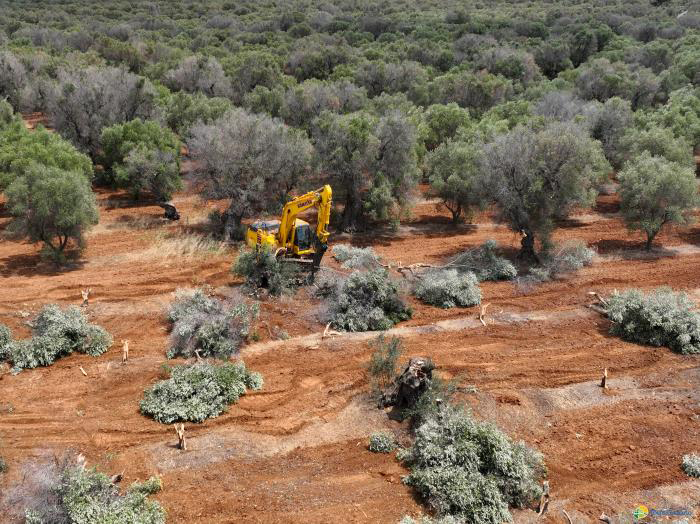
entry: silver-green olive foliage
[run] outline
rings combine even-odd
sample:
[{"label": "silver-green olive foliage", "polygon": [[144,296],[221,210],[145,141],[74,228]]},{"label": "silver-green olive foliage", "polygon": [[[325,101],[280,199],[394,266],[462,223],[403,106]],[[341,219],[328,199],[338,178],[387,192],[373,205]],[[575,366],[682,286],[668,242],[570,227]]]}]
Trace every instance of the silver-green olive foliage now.
[{"label": "silver-green olive foliage", "polygon": [[485,147],[481,166],[482,174],[490,196],[495,203],[500,220],[508,224],[511,229],[523,235],[521,257],[536,260],[535,241],[538,237],[544,249],[548,248],[550,234],[556,225],[556,220],[566,218],[573,208],[592,205],[597,194],[597,188],[610,169],[601,149],[600,143],[590,138],[578,125],[554,123],[539,131],[520,126],[498,137]]}]

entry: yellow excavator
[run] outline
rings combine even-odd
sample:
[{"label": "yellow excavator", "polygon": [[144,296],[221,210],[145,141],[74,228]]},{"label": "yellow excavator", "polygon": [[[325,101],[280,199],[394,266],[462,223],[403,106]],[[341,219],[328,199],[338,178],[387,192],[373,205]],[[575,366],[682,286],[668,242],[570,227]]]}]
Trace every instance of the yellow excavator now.
[{"label": "yellow excavator", "polygon": [[[312,271],[316,271],[327,248],[328,238],[330,234],[327,228],[330,220],[330,214],[332,202],[332,190],[329,185],[325,185],[321,188],[307,193],[293,199],[284,206],[280,220],[256,220],[248,227],[246,235],[246,242],[249,247],[258,250],[266,249],[272,252],[278,257],[282,257],[289,261],[312,264]],[[317,208],[317,220],[314,232],[309,223],[297,217],[300,213],[312,208]]]}]

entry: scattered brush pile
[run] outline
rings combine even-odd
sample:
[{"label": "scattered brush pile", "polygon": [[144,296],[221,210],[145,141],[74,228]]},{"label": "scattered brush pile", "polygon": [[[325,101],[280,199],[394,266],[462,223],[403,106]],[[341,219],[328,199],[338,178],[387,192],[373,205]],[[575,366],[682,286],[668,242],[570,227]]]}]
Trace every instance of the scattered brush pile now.
[{"label": "scattered brush pile", "polygon": [[443,308],[462,307],[470,307],[481,303],[481,293],[478,282],[487,281],[511,280],[517,276],[517,270],[510,261],[497,255],[498,244],[493,240],[489,240],[481,246],[467,250],[453,258],[444,268],[431,269],[422,274],[419,280],[414,287],[413,292],[417,298],[428,304]]},{"label": "scattered brush pile", "polygon": [[487,240],[482,246],[467,250],[453,258],[447,266],[463,273],[468,272],[472,272],[479,281],[489,281],[512,280],[517,276],[517,270],[513,264],[507,259],[497,255],[498,245],[495,240]]},{"label": "scattered brush pile", "polygon": [[429,271],[423,274],[415,286],[413,292],[416,297],[425,303],[442,308],[463,307],[469,307],[481,303],[481,291],[479,287],[479,282],[475,274],[470,272],[462,273],[455,269],[439,269]]},{"label": "scattered brush pile", "polygon": [[347,331],[361,331],[384,330],[389,329],[399,322],[411,318],[412,312],[400,296],[398,286],[390,277],[386,270],[380,268],[364,272],[354,272],[346,279],[326,277],[317,286],[317,294],[326,298],[329,304],[328,319],[336,328]]},{"label": "scattered brush pile", "polygon": [[463,524],[463,521],[455,518],[451,516],[446,516],[438,518],[434,518],[426,516],[423,516],[417,519],[417,520],[409,516],[404,516],[399,524]]},{"label": "scattered brush pile", "polygon": [[333,257],[339,262],[343,268],[352,269],[366,269],[364,270],[374,269],[381,266],[381,260],[371,247],[364,248],[360,248],[345,244],[338,244],[333,247]]},{"label": "scattered brush pile", "polygon": [[194,422],[201,422],[207,419],[216,417],[225,411],[229,405],[234,404],[248,390],[260,390],[263,385],[262,375],[247,370],[243,362],[228,363],[216,365],[202,361],[188,366],[177,366],[172,369],[170,378],[157,383],[145,391],[140,407],[142,413],[164,424],[187,421]]},{"label": "scattered brush pile", "polygon": [[605,308],[608,316],[612,322],[611,333],[629,341],[658,347],[665,346],[678,353],[685,354],[700,354],[700,316],[694,311],[695,305],[684,293],[675,293],[669,288],[659,288],[646,295],[641,290],[634,289],[611,295],[606,301]]},{"label": "scattered brush pile", "polygon": [[143,483],[134,483],[122,495],[110,477],[94,469],[86,469],[83,462],[70,461],[59,465],[47,465],[46,470],[34,493],[24,495],[29,501],[25,514],[26,524],[71,523],[117,523],[164,524],[166,520],[165,512],[158,502],[149,500],[148,496],[161,490],[162,484],[160,478],[154,477]]},{"label": "scattered brush pile", "polygon": [[688,454],[683,457],[682,466],[683,471],[690,477],[700,478],[700,456],[693,454]]},{"label": "scattered brush pile", "polygon": [[168,312],[168,319],[172,323],[171,346],[167,353],[167,358],[200,356],[226,359],[238,353],[243,343],[249,335],[250,328],[258,313],[258,303],[252,305],[242,302],[230,305],[216,298],[207,296],[201,288],[194,291],[178,290],[175,299]]},{"label": "scattered brush pile", "polygon": [[521,284],[533,284],[551,281],[591,265],[595,254],[595,250],[587,247],[583,242],[575,241],[571,241],[555,247],[548,254],[543,257],[543,263],[539,266],[531,268],[528,275],[522,279]]},{"label": "scattered brush pile", "polygon": [[254,290],[259,289],[267,289],[270,295],[277,296],[291,292],[302,283],[303,279],[298,267],[293,263],[285,262],[276,257],[272,252],[264,250],[260,251],[244,250],[239,255],[232,268],[233,273],[244,278],[246,286]]},{"label": "scattered brush pile", "polygon": [[72,306],[62,309],[56,305],[46,305],[31,324],[32,338],[12,341],[10,331],[4,326],[0,326],[0,360],[12,362],[12,372],[17,373],[22,370],[51,365],[57,359],[75,352],[96,356],[103,354],[112,344],[112,336],[100,326],[89,323],[87,318],[78,307]]},{"label": "scattered brush pile", "polygon": [[542,456],[521,442],[514,442],[496,427],[490,424],[477,421],[461,407],[447,405],[437,414],[429,417],[416,429],[416,437],[412,447],[401,454],[401,458],[412,471],[403,481],[413,487],[427,502],[439,517],[452,516],[459,522],[477,522],[485,524],[498,524],[513,521],[508,507],[524,507],[540,496],[542,492],[539,482],[545,472]]}]

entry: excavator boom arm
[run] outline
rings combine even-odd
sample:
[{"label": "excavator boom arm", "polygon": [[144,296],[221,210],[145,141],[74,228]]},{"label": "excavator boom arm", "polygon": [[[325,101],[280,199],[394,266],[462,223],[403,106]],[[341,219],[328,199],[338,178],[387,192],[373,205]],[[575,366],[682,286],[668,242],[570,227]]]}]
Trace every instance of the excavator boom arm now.
[{"label": "excavator boom arm", "polygon": [[319,189],[297,197],[289,202],[284,206],[280,223],[279,233],[279,244],[286,247],[291,238],[296,219],[298,214],[313,207],[318,207],[318,215],[317,220],[316,233],[321,244],[325,244],[329,236],[327,228],[330,220],[330,215],[332,195],[332,191],[330,185],[326,185]]}]

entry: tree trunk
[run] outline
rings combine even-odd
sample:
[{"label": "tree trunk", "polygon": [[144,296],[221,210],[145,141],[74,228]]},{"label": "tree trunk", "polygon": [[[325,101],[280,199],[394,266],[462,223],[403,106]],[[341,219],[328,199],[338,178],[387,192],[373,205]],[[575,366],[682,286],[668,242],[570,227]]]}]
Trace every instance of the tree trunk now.
[{"label": "tree trunk", "polygon": [[432,382],[432,372],[435,366],[430,359],[426,357],[415,357],[410,359],[409,363],[403,372],[394,381],[393,385],[383,393],[380,402],[381,407],[394,406],[393,413],[397,414],[399,419],[404,419],[403,412],[408,409],[412,408],[423,394],[428,390]]},{"label": "tree trunk", "polygon": [[342,217],[342,231],[348,231],[353,228],[358,224],[362,208],[362,202],[358,195],[357,197],[350,196],[346,199],[346,203]]},{"label": "tree trunk", "polygon": [[457,225],[460,221],[462,213],[462,208],[460,204],[457,204],[456,207],[452,208],[448,206],[446,206],[450,211],[452,215],[452,223],[453,225]]},{"label": "tree trunk", "polygon": [[225,241],[236,241],[242,239],[242,235],[241,226],[243,215],[234,213],[230,208],[224,212],[223,216],[224,238]]},{"label": "tree trunk", "polygon": [[652,233],[647,231],[647,239],[645,243],[645,250],[647,251],[651,251],[653,241],[656,235],[656,233]]},{"label": "tree trunk", "polygon": [[535,248],[535,237],[533,233],[528,231],[523,231],[523,237],[521,240],[521,249],[518,255],[518,258],[526,262],[530,262],[539,263],[539,258],[536,253]]}]

